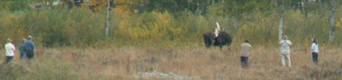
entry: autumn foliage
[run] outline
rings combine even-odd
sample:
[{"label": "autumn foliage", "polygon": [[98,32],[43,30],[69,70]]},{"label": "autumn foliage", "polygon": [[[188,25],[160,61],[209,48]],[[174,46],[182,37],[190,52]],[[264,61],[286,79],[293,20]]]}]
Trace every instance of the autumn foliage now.
[{"label": "autumn foliage", "polygon": [[[89,0],[94,3],[84,4],[67,9],[67,5],[55,7],[45,5],[40,8],[30,8],[27,3],[35,1],[48,1],[52,2],[52,0],[0,0],[0,53],[6,52],[3,47],[6,42],[7,38],[11,38],[17,48],[21,42],[22,38],[27,38],[28,35],[32,35],[37,48],[35,50],[35,57],[31,62],[30,66],[20,61],[19,50],[16,50],[16,55],[12,63],[7,65],[0,64],[0,78],[10,80],[97,80],[153,80],[176,79],[175,76],[167,77],[153,76],[143,77],[144,73],[156,73],[172,74],[177,76],[181,76],[186,80],[200,79],[207,80],[224,80],[229,79],[233,80],[250,79],[273,80],[319,80],[323,79],[332,80],[341,80],[342,68],[341,50],[342,44],[342,13],[341,5],[336,6],[335,17],[335,36],[334,41],[328,44],[328,34],[331,29],[329,22],[330,13],[326,0],[320,0],[322,4],[308,5],[305,9],[306,11],[292,3],[287,3],[285,10],[280,10],[278,4],[272,2],[279,1],[296,1],[294,0],[213,0],[210,2],[207,0],[115,0],[115,6],[110,7],[109,18],[109,36],[104,35],[107,22],[107,0]],[[203,33],[215,30],[217,21],[222,29],[228,31],[233,37],[232,45],[225,47],[221,50],[218,48],[212,47],[205,51],[204,48]],[[292,42],[291,52],[292,68],[285,67],[281,67],[278,33],[279,27],[279,12],[283,12],[283,32]],[[253,47],[249,60],[249,69],[242,69],[240,65],[240,46],[247,38]],[[317,38],[320,47],[319,62],[317,65],[312,62],[312,57],[310,49],[312,38]],[[5,54],[0,54],[0,61],[4,60]],[[146,8],[144,12],[137,12],[141,8]],[[92,8],[86,5],[99,5]],[[188,3],[180,4],[183,1],[189,1]],[[147,4],[146,1],[155,1]],[[215,3],[215,1],[227,1],[225,2],[219,2]]]},{"label": "autumn foliage", "polygon": [[[12,38],[17,46],[22,38],[32,34],[38,46],[45,47],[63,46],[84,47],[103,47],[126,46],[161,46],[165,47],[176,46],[191,46],[204,47],[203,39],[201,35],[205,32],[213,31],[216,26],[214,22],[219,22],[223,29],[229,31],[234,37],[233,44],[239,44],[246,39],[249,39],[253,45],[269,46],[275,46],[278,42],[278,23],[279,18],[277,10],[272,10],[267,11],[258,9],[260,8],[252,9],[239,15],[239,23],[237,28],[234,27],[235,17],[228,13],[220,13],[222,6],[212,5],[206,15],[196,14],[191,11],[185,10],[171,13],[167,10],[163,10],[147,11],[143,13],[137,13],[133,10],[139,6],[129,5],[130,2],[118,0],[117,4],[122,4],[111,8],[110,15],[110,19],[109,36],[105,36],[106,16],[105,9],[92,10],[85,6],[75,7],[70,10],[63,8],[55,8],[51,9],[47,8],[39,10],[35,9],[29,9],[13,11],[8,9],[4,9],[0,11],[0,14],[5,16],[0,16],[0,34],[3,34],[0,38],[2,46],[4,44],[7,38]],[[323,10],[315,12],[311,12],[309,17],[304,17],[300,10],[294,10],[288,10],[284,12],[284,35],[289,36],[289,39],[293,41],[296,46],[309,46],[311,38],[317,38],[322,45],[328,44],[328,33],[330,29],[328,21],[329,13],[327,10]],[[335,36],[336,36],[332,45],[337,46],[341,46],[341,24],[342,20],[338,19],[336,21]],[[337,8],[336,14],[337,18],[341,17],[340,13],[341,9]],[[102,5],[102,8],[105,8],[105,0],[97,3]],[[255,2],[251,2],[247,4],[259,5]]]}]

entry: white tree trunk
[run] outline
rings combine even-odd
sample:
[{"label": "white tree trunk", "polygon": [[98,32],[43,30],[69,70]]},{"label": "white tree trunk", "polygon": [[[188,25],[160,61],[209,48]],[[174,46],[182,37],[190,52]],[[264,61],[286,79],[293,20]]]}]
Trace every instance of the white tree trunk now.
[{"label": "white tree trunk", "polygon": [[235,16],[235,22],[234,26],[237,31],[238,26],[238,22],[239,24],[238,19],[238,13],[236,11]]},{"label": "white tree trunk", "polygon": [[105,35],[108,36],[109,32],[109,13],[110,5],[110,1],[108,0],[107,11],[107,20],[106,31]]},{"label": "white tree trunk", "polygon": [[282,40],[283,30],[283,13],[280,13],[279,26],[279,40]]},{"label": "white tree trunk", "polygon": [[234,27],[236,31],[235,36],[237,36],[238,31],[237,33],[238,29],[238,25],[239,23],[238,18],[238,14],[237,10],[238,12],[237,8],[238,10],[237,4],[237,0],[235,0],[235,17],[234,15],[235,20]]},{"label": "white tree trunk", "polygon": [[280,5],[281,9],[280,13],[279,26],[279,40],[282,40],[283,30],[283,15],[284,5],[282,4]]},{"label": "white tree trunk", "polygon": [[335,23],[334,20],[334,15],[335,9],[334,11],[335,5],[335,0],[330,0],[331,9],[330,10],[331,13],[329,21],[330,21],[330,25],[331,27],[329,33],[329,40],[328,44],[330,44],[330,42],[333,42],[334,36]]}]

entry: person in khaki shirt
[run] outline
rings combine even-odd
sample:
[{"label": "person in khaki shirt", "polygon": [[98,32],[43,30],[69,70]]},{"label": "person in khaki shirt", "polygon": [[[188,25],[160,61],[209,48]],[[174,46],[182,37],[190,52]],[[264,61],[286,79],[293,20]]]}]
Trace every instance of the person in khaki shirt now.
[{"label": "person in khaki shirt", "polygon": [[243,68],[247,68],[248,66],[248,59],[250,52],[252,48],[253,47],[249,44],[249,40],[245,40],[245,43],[242,43],[241,46],[241,55],[240,53],[241,60],[241,64]]},{"label": "person in khaki shirt", "polygon": [[286,35],[285,37],[284,35],[283,40],[280,41],[279,46],[280,44],[281,54],[281,62],[283,66],[287,65],[285,63],[286,59],[288,61],[288,65],[291,69],[292,65],[291,67],[290,51],[290,46],[292,46],[292,42],[290,40],[289,41],[287,36]]}]

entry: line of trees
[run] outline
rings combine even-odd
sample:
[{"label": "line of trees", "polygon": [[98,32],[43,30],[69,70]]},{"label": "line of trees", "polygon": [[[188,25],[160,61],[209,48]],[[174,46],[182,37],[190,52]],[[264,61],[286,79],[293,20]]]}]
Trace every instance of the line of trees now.
[{"label": "line of trees", "polygon": [[[287,35],[291,39],[300,46],[305,46],[309,43],[311,38],[317,38],[323,44],[328,44],[337,46],[341,46],[341,13],[341,5],[342,1],[336,0],[243,0],[86,0],[79,6],[70,8],[68,4],[53,7],[48,5],[43,6],[38,10],[29,6],[40,1],[54,2],[51,0],[29,0],[25,1],[17,0],[1,0],[0,5],[1,9],[0,14],[5,16],[0,16],[0,32],[3,36],[0,39],[3,45],[7,38],[14,38],[14,42],[20,43],[21,38],[30,35],[36,36],[37,45],[50,47],[57,46],[65,46],[86,47],[90,46],[97,47],[108,47],[129,45],[136,46],[181,46],[185,45],[194,46],[200,46],[204,45],[202,38],[202,33],[209,31],[213,31],[215,26],[215,22],[219,22],[222,27],[234,35],[234,44],[238,44],[245,39],[250,39],[252,44],[261,45],[275,45],[283,35]],[[63,0],[64,3],[68,2],[73,2],[73,0]],[[96,5],[91,8],[87,7],[90,5]]]}]

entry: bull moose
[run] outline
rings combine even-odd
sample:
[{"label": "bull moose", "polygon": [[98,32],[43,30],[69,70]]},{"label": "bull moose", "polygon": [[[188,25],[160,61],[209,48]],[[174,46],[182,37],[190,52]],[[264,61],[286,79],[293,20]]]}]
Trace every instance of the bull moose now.
[{"label": "bull moose", "polygon": [[212,32],[207,32],[203,34],[205,45],[206,48],[208,49],[211,45],[215,46],[219,46],[221,50],[224,45],[228,45],[229,46],[232,42],[232,37],[228,32],[228,31],[223,30],[219,32],[218,37],[215,38],[215,34]]}]

